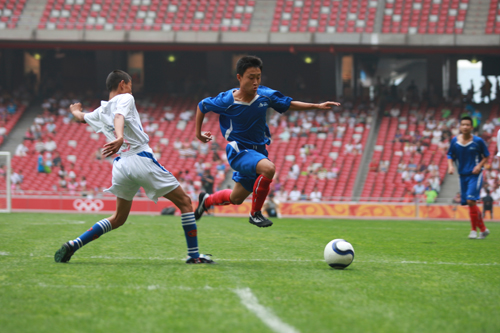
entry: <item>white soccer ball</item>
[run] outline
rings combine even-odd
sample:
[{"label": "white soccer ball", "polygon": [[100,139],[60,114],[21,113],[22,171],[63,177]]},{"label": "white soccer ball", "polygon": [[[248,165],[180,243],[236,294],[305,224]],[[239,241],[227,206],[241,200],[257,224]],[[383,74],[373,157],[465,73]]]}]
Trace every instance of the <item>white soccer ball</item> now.
[{"label": "white soccer ball", "polygon": [[343,269],[349,266],[352,262],[354,258],[354,251],[353,247],[350,243],[343,239],[334,239],[327,244],[324,251],[324,258],[327,264],[331,267],[337,269]]}]

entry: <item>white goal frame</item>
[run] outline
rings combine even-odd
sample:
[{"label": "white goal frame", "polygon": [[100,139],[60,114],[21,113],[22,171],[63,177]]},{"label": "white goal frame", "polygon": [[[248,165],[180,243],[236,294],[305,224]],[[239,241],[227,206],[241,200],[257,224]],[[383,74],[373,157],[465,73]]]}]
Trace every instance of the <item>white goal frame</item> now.
[{"label": "white goal frame", "polygon": [[0,151],[0,156],[6,156],[6,163],[7,167],[6,178],[6,209],[0,209],[0,213],[9,213],[11,212],[12,204],[11,199],[12,201],[11,190],[11,153],[6,151]]}]

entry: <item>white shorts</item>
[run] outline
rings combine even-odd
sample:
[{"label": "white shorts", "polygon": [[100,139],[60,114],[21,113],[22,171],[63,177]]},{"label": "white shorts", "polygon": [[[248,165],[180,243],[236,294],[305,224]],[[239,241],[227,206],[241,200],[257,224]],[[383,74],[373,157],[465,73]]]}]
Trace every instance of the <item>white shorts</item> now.
[{"label": "white shorts", "polygon": [[158,162],[151,151],[144,151],[140,153],[124,157],[117,157],[113,163],[112,178],[112,187],[104,191],[109,192],[120,198],[124,199],[131,202],[139,189],[143,187],[146,193],[147,197],[156,203],[159,197],[161,197],[176,189],[180,184],[174,176],[162,166]]}]

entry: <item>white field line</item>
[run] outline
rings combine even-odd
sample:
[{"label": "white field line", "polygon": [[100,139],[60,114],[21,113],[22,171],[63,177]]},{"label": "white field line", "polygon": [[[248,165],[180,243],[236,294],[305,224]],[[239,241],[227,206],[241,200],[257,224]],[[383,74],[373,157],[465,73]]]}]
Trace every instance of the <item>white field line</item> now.
[{"label": "white field line", "polygon": [[99,289],[106,290],[117,289],[124,290],[122,289],[131,290],[146,290],[150,291],[159,290],[180,290],[184,291],[217,290],[226,290],[229,288],[217,288],[211,287],[207,285],[202,287],[173,286],[151,285],[131,285],[127,286],[107,285],[92,284],[86,285],[56,285],[41,283],[37,283],[28,285],[21,283],[0,283],[0,286],[25,287],[33,287],[55,289],[65,289],[69,288],[78,289]]},{"label": "white field line", "polygon": [[265,324],[271,329],[275,332],[280,333],[300,333],[297,329],[284,322],[278,317],[269,309],[265,307],[259,303],[257,298],[252,292],[250,288],[234,289],[233,291],[240,298],[241,302],[248,310],[252,312]]},{"label": "white field line", "polygon": [[[500,266],[500,263],[495,262],[491,263],[475,263],[453,262],[440,262],[418,261],[403,260],[399,261],[397,260],[393,261],[385,260],[362,260],[354,259],[355,263],[391,264],[405,264],[428,265],[444,265],[467,266]],[[324,259],[289,259],[277,258],[273,259],[251,258],[229,259],[231,258],[214,258],[214,261],[219,262],[225,261],[244,262],[302,262],[306,263],[311,262],[324,262]],[[154,257],[116,256],[92,256],[88,257],[84,256],[79,256],[76,258],[87,259],[96,259],[119,260],[149,260],[172,261],[183,261],[186,260],[182,258],[166,257]],[[30,253],[29,257],[40,257],[53,258],[53,256],[49,255],[36,256]],[[0,255],[11,256],[11,254],[7,252],[0,252]]]}]

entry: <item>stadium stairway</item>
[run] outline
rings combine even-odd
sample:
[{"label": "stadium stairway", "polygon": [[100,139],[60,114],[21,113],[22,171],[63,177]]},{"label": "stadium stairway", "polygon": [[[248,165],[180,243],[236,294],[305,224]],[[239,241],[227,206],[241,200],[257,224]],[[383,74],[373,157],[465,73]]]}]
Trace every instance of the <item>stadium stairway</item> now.
[{"label": "stadium stairway", "polygon": [[382,116],[380,113],[381,108],[374,113],[372,122],[373,126],[368,137],[367,141],[358,172],[356,176],[353,192],[353,200],[359,201],[359,199],[363,190],[365,181],[367,177],[369,170],[369,165],[373,156],[374,150],[379,132]]},{"label": "stadium stairway", "polygon": [[22,142],[26,131],[33,123],[36,116],[42,112],[40,105],[42,101],[36,100],[28,106],[23,115],[19,120],[11,131],[2,145],[0,145],[0,151],[9,151],[13,156],[18,145]]},{"label": "stadium stairway", "polygon": [[251,22],[249,32],[264,32],[266,33],[270,31],[271,25],[273,20],[273,16],[276,4],[276,1],[262,0],[256,0],[254,10],[253,17]]},{"label": "stadium stairway", "polygon": [[490,1],[482,0],[473,0],[469,2],[469,7],[468,9],[464,26],[464,34],[473,35],[484,35],[488,16]]},{"label": "stadium stairway", "polygon": [[18,25],[19,29],[32,30],[36,29],[45,8],[48,0],[29,0],[26,4],[19,22]]}]

